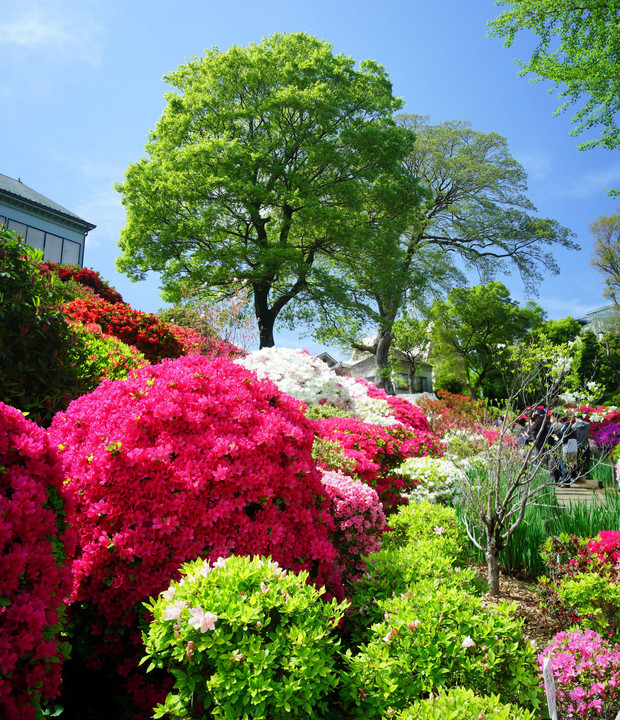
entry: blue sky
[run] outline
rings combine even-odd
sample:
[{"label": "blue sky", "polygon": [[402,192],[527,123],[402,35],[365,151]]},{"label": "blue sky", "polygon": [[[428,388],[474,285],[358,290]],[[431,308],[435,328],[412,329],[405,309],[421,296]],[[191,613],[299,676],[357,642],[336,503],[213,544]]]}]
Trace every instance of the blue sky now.
[{"label": "blue sky", "polygon": [[[393,80],[394,94],[406,100],[405,112],[430,115],[432,121],[469,120],[475,130],[504,134],[513,154],[529,173],[529,195],[542,217],[552,217],[575,232],[582,251],[556,253],[562,273],[545,278],[535,299],[552,318],[578,316],[603,305],[603,278],[590,266],[592,239],[587,225],[599,215],[614,212],[620,201],[606,196],[606,189],[620,186],[620,158],[616,151],[578,151],[579,138],[571,137],[571,112],[553,116],[560,100],[547,92],[548,85],[517,77],[516,57],[528,58],[534,39],[524,36],[509,50],[498,39],[487,37],[486,23],[500,12],[491,0],[384,0],[381,4],[364,0],[252,0],[178,0],[174,3],[151,0],[0,0],[0,91],[2,142],[0,173],[16,178],[98,226],[89,234],[84,264],[101,272],[133,307],[152,312],[162,307],[157,276],[136,284],[114,270],[118,236],[124,223],[124,212],[112,184],[122,179],[127,166],[141,157],[149,130],[154,127],[164,107],[164,74],[214,45],[223,51],[234,44],[245,45],[276,32],[306,31],[332,43],[335,52],[361,59],[372,58],[384,65]],[[310,339],[282,332],[277,344],[306,347],[315,353],[320,348]],[[519,276],[501,277],[517,300],[525,300]]]}]

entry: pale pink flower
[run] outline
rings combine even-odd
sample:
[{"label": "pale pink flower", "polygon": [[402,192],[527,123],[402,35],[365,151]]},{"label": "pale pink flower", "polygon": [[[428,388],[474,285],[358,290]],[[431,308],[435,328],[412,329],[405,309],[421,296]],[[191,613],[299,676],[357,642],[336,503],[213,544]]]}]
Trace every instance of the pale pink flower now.
[{"label": "pale pink flower", "polygon": [[210,612],[204,612],[200,606],[195,607],[197,608],[190,608],[189,612],[192,617],[188,621],[190,625],[196,629],[200,629],[201,633],[204,633],[208,630],[215,630],[215,623],[218,619],[217,615]]},{"label": "pale pink flower", "polygon": [[475,647],[476,645],[474,641],[470,636],[466,636],[463,641],[462,643],[462,647],[464,648]]},{"label": "pale pink flower", "polygon": [[443,527],[439,526],[435,526],[434,528],[434,532],[438,535],[442,535],[445,531]]},{"label": "pale pink flower", "polygon": [[179,618],[181,614],[182,610],[185,605],[183,601],[177,601],[170,604],[165,607],[163,615],[163,620],[175,620]]}]

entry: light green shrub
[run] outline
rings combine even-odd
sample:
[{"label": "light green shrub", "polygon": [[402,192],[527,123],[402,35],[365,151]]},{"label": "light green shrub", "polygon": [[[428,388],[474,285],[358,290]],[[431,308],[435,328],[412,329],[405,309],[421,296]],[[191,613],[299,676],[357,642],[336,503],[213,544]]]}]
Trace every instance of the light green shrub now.
[{"label": "light green shrub", "polygon": [[418,583],[405,593],[390,600],[378,602],[384,614],[383,621],[372,626],[370,640],[356,653],[346,652],[346,681],[341,692],[347,709],[355,718],[382,718],[390,710],[403,710],[411,703],[441,688],[464,686],[478,693],[498,692],[503,703],[517,703],[534,710],[541,705],[535,648],[523,637],[521,621],[514,620],[511,615],[516,606],[503,603],[487,606],[481,598],[469,594],[458,587],[427,581]]},{"label": "light green shrub", "polygon": [[498,695],[475,695],[471,689],[458,687],[439,694],[435,697],[419,701],[403,711],[394,716],[398,720],[479,720],[483,718],[487,720],[533,720],[537,717],[534,713],[513,704],[503,704]]},{"label": "light green shrub", "polygon": [[297,574],[284,570],[268,558],[229,557],[211,564],[200,559],[182,566],[183,578],[147,605],[154,619],[144,640],[150,667],[167,668],[177,681],[163,704],[156,709],[154,717],[184,718],[269,719],[296,717],[315,717],[326,710],[326,696],[339,683],[335,665],[339,643],[333,630],[344,614],[346,603],[320,601],[323,591],[307,584],[307,572]]}]

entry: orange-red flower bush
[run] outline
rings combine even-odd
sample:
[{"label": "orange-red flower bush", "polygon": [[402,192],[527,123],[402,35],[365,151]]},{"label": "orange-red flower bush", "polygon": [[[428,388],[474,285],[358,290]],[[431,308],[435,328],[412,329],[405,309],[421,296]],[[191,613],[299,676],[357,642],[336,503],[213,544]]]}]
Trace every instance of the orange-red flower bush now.
[{"label": "orange-red flower bush", "polygon": [[93,323],[99,325],[104,333],[114,336],[143,353],[152,364],[158,362],[163,358],[176,358],[186,354],[186,349],[169,327],[154,315],[136,310],[125,304],[119,303],[110,303],[100,298],[93,297],[86,299],[79,298],[67,303],[64,309],[65,314],[74,321],[87,325]]},{"label": "orange-red flower bush", "polygon": [[59,634],[62,600],[71,590],[71,576],[68,559],[74,552],[74,536],[64,523],[65,499],[62,471],[55,452],[51,450],[45,431],[14,408],[0,402],[0,716],[6,720],[29,720],[40,716],[40,702],[56,698],[60,688],[60,669],[64,656]]},{"label": "orange-red flower bush", "polygon": [[61,280],[65,282],[73,280],[83,286],[91,289],[97,295],[108,302],[113,303],[124,303],[121,294],[117,291],[106,281],[101,277],[100,273],[91,269],[47,262],[39,263],[42,269],[53,273]]}]

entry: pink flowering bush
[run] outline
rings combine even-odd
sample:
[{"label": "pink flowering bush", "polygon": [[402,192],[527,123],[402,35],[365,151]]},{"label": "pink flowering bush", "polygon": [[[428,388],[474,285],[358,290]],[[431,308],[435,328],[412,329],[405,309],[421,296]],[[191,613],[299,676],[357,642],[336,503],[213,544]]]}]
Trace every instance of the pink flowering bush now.
[{"label": "pink flowering bush", "polygon": [[373,398],[384,400],[389,405],[391,413],[396,420],[407,428],[424,432],[431,432],[428,422],[423,412],[415,405],[401,397],[389,395],[383,390],[359,378],[357,382],[364,384],[367,388],[368,395]]},{"label": "pink flowering bush", "polygon": [[577,718],[584,720],[614,720],[620,701],[620,646],[606,641],[597,633],[591,630],[578,629],[568,632],[559,632],[538,657],[541,668],[545,657],[550,656],[556,688],[558,708],[558,716],[566,720]]},{"label": "pink flowering bush", "polygon": [[16,409],[0,402],[0,716],[6,720],[28,720],[41,717],[41,705],[57,696],[61,682],[60,669],[66,654],[66,646],[60,640],[61,609],[63,597],[71,591],[71,576],[68,561],[74,550],[74,537],[63,520],[66,508],[62,472],[56,454],[50,449],[46,433]]},{"label": "pink flowering bush", "polygon": [[362,575],[366,568],[366,564],[362,558],[381,549],[381,536],[386,527],[386,519],[377,492],[371,487],[340,472],[322,470],[322,480],[325,493],[328,499],[328,508],[334,519],[335,529],[331,535],[331,539],[339,554],[339,562],[345,583],[352,584]]},{"label": "pink flowering bush", "polygon": [[56,416],[50,430],[52,440],[62,451],[69,487],[77,502],[75,524],[81,552],[76,560],[71,612],[74,636],[91,639],[87,660],[95,665],[111,654],[117,674],[130,674],[139,643],[138,629],[145,612],[142,603],[169,585],[182,563],[197,557],[214,558],[231,554],[267,554],[288,568],[307,571],[318,586],[328,585],[335,594],[341,592],[335,566],[336,552],[328,537],[334,526],[329,513],[323,509],[323,486],[311,454],[313,435],[311,424],[300,412],[300,403],[228,360],[192,355],[134,371],[125,382],[105,382],[93,392],[74,401],[66,412]]},{"label": "pink flowering bush", "polygon": [[346,456],[355,463],[351,473],[355,477],[368,484],[376,490],[386,513],[405,502],[401,494],[411,492],[417,482],[394,471],[409,457],[431,455],[438,456],[441,452],[441,444],[437,437],[429,433],[418,432],[399,426],[388,428],[377,425],[373,425],[351,418],[334,417],[315,421],[316,434],[325,440],[336,441],[341,445]]}]

